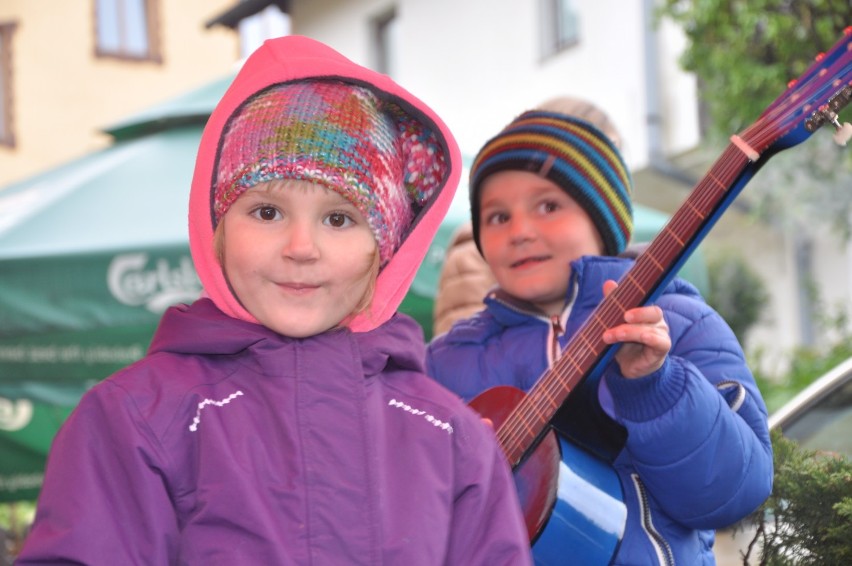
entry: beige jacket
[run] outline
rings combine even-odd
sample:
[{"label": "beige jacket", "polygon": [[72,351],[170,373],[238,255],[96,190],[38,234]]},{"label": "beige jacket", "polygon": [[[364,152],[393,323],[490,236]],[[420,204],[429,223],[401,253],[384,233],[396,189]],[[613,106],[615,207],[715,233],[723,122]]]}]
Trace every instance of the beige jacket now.
[{"label": "beige jacket", "polygon": [[454,321],[466,318],[484,308],[483,299],[496,282],[488,266],[477,249],[473,239],[471,222],[466,222],[456,230],[447,249],[446,256],[441,272],[434,307],[433,333],[437,336],[449,330]]}]

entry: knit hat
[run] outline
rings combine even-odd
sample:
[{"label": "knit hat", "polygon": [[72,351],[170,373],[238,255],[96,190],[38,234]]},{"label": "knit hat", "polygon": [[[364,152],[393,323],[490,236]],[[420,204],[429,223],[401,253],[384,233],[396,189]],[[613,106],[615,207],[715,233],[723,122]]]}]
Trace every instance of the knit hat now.
[{"label": "knit hat", "polygon": [[632,234],[633,226],[631,197],[631,179],[626,165],[612,141],[598,129],[586,121],[555,112],[532,110],[522,114],[486,143],[475,158],[470,173],[470,201],[474,239],[480,251],[480,188],[486,177],[500,171],[511,170],[532,172],[555,183],[568,193],[587,212],[603,239],[605,255],[617,255],[624,250]]},{"label": "knit hat", "polygon": [[314,182],[338,193],[352,203],[366,219],[378,244],[381,265],[386,264],[400,244],[417,212],[443,180],[447,172],[447,159],[434,133],[395,104],[382,100],[370,90],[356,85],[332,80],[307,80],[272,86],[254,95],[234,113],[224,131],[216,167],[213,204],[213,215],[216,224],[242,193],[256,185],[271,180],[290,179]]}]

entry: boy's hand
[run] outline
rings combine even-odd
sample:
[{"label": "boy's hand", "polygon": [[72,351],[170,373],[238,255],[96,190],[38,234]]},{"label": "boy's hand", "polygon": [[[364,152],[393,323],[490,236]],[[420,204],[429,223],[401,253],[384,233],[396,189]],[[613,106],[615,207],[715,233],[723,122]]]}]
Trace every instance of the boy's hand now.
[{"label": "boy's hand", "polygon": [[[603,340],[608,344],[623,343],[614,356],[621,370],[622,375],[627,378],[639,378],[650,374],[662,366],[671,347],[671,340],[668,327],[664,319],[662,311],[658,306],[646,306],[627,310],[624,315],[625,323],[606,330],[603,335]],[[604,296],[608,296],[617,286],[616,281],[608,280],[603,285]]]}]

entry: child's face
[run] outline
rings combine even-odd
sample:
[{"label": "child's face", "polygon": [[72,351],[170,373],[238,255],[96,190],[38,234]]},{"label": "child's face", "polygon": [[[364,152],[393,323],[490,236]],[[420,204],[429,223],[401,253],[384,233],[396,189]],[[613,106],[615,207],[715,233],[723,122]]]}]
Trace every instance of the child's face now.
[{"label": "child's face", "polygon": [[604,249],[600,235],[586,212],[578,203],[556,184],[532,173],[519,171],[503,171],[487,177],[481,186],[480,229],[480,241],[483,254],[501,288],[515,297],[530,302],[549,315],[561,314],[571,273],[569,262],[584,255],[601,255]]},{"label": "child's face", "polygon": [[370,287],[375,274],[373,267],[377,248],[373,234],[360,212],[347,200],[335,192],[306,181],[289,181],[285,183],[263,183],[245,192],[230,208],[222,219],[224,232],[223,268],[233,291],[242,304],[259,322],[283,335],[299,338],[321,333],[338,325],[356,309]]}]

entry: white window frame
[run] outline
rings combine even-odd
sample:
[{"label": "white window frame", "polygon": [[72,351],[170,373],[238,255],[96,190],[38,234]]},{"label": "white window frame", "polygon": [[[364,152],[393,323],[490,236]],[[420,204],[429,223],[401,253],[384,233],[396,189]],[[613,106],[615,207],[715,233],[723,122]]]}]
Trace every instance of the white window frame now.
[{"label": "white window frame", "polygon": [[580,16],[573,0],[540,0],[541,32],[542,43],[541,48],[543,58],[549,57],[575,46],[580,42]]},{"label": "white window frame", "polygon": [[114,58],[130,60],[161,62],[158,31],[158,0],[94,0],[95,44],[95,53],[97,57]]}]

